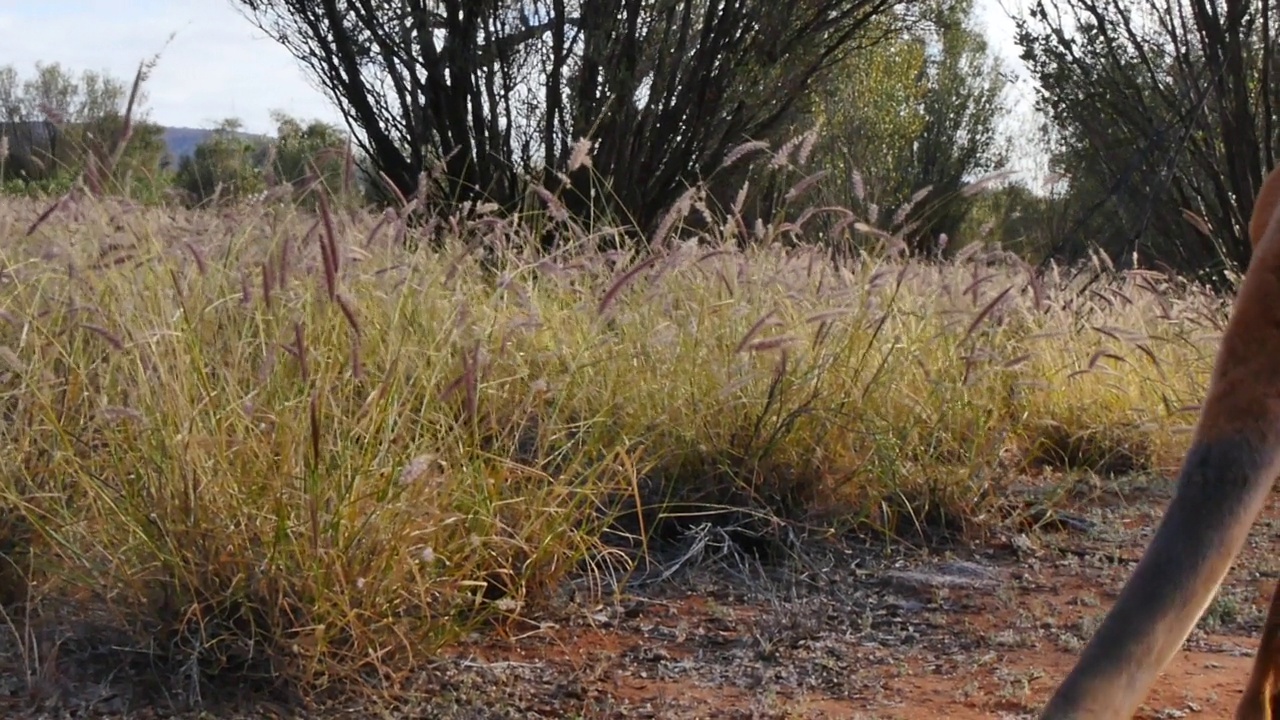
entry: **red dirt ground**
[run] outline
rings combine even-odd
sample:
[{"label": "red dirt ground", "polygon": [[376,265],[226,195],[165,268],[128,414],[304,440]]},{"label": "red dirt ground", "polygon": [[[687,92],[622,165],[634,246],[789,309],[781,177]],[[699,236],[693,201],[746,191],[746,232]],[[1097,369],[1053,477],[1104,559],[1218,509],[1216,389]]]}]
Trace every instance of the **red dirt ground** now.
[{"label": "red dirt ground", "polygon": [[[1041,644],[1034,648],[993,650],[983,656],[954,657],[936,654],[927,646],[897,651],[894,664],[876,664],[872,678],[858,678],[859,686],[879,686],[872,692],[841,698],[821,692],[789,691],[785,688],[759,688],[777,699],[769,704],[779,717],[836,718],[967,719],[1028,716],[1072,665],[1074,653]],[[471,662],[502,662],[559,665],[565,674],[588,678],[586,694],[608,696],[618,705],[616,717],[644,716],[638,709],[653,708],[653,717],[774,717],[761,702],[761,693],[725,684],[709,684],[677,678],[643,677],[623,668],[605,669],[619,659],[633,656],[640,647],[646,655],[691,660],[699,654],[680,640],[657,641],[652,634],[638,630],[576,631],[553,629],[510,643],[489,643],[472,649]],[[1183,650],[1161,677],[1138,718],[1165,718],[1195,715],[1207,718],[1229,717],[1249,669],[1255,636],[1238,634],[1204,634]],[[997,635],[1016,623],[1017,610],[986,607],[957,612],[954,621],[964,632]],[[1067,579],[1054,594],[1046,590],[1019,596],[1046,614],[1057,608],[1066,616],[1075,616],[1070,599],[1094,592],[1087,580]],[[715,622],[716,617],[700,599],[691,597],[673,602],[661,611],[663,625],[673,628]],[[1264,607],[1265,598],[1257,598],[1259,608]],[[587,717],[596,716],[579,707]]]},{"label": "red dirt ground", "polygon": [[[739,591],[743,581],[696,579],[649,602],[635,601],[627,612],[600,610],[595,621],[566,619],[507,641],[482,640],[458,649],[454,661],[489,677],[472,688],[489,706],[513,709],[493,717],[582,717],[970,719],[1032,717],[1066,671],[1140,555],[1168,497],[1169,481],[1157,478],[1151,486],[1093,499],[1077,508],[1095,529],[1017,534],[972,547],[909,553],[881,548],[852,557],[860,571],[830,570],[831,580],[808,594],[793,587],[755,595]],[[1275,498],[1202,624],[1161,677],[1137,718],[1229,717],[1246,678],[1275,573],[1269,550],[1280,513],[1280,499]],[[948,587],[947,564],[965,560],[998,580],[992,584]],[[521,691],[537,678],[557,678],[541,691]]]}]

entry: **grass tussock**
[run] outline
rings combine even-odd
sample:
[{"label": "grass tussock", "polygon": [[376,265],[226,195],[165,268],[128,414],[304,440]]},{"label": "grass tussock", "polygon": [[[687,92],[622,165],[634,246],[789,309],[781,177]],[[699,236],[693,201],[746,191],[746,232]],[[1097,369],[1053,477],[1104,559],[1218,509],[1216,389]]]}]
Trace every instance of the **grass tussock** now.
[{"label": "grass tussock", "polygon": [[[0,477],[0,550],[10,562],[0,578],[25,597],[93,599],[112,608],[178,664],[208,676],[264,674],[303,688],[354,677],[390,680],[481,622],[529,614],[569,575],[636,557],[619,549],[618,533],[660,533],[655,503],[672,503],[685,523],[713,510],[898,533],[941,527],[975,530],[996,521],[1007,484],[1035,466],[1123,472],[1176,462],[1205,385],[1226,302],[1154,273],[1109,273],[1093,286],[1035,273],[1006,256],[980,252],[937,264],[860,257],[839,263],[823,250],[769,245],[744,252],[719,235],[666,245],[645,258],[595,248],[605,229],[556,254],[535,251],[548,217],[512,221],[480,208],[462,219],[416,229],[397,215],[314,214],[283,206],[249,206],[215,212],[162,211],[76,196],[55,208],[7,199],[0,206],[0,424],[6,456]],[[405,242],[428,233],[439,241],[408,252]]]}]

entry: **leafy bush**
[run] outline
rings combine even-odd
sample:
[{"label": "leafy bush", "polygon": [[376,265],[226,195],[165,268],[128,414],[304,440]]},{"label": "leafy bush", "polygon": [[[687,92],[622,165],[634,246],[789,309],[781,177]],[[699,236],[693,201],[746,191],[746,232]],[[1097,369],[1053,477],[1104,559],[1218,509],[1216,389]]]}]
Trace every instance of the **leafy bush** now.
[{"label": "leafy bush", "polygon": [[197,146],[192,155],[180,159],[174,183],[189,194],[193,203],[200,205],[223,200],[231,201],[260,195],[267,189],[262,169],[267,150],[266,142],[247,138],[239,131],[240,123],[234,120],[225,120],[216,128],[211,136]]}]

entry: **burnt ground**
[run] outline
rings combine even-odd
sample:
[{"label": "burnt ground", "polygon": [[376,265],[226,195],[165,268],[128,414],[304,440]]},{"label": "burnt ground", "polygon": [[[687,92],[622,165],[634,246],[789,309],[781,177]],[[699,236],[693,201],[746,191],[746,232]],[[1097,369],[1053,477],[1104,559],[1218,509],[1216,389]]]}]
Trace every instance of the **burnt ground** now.
[{"label": "burnt ground", "polygon": [[[290,713],[270,704],[232,714],[183,714],[217,720],[234,717],[508,718],[1030,718],[1068,668],[1137,560],[1172,490],[1168,479],[1156,478],[1094,492],[1065,508],[1067,524],[993,533],[981,543],[932,543],[927,547],[849,540],[806,544],[789,562],[768,567],[738,552],[714,529],[691,538],[689,547],[702,551],[665,579],[636,587],[608,605],[567,604],[501,636],[475,636],[428,663],[395,706],[333,707]],[[1216,601],[1155,687],[1138,718],[1228,717],[1245,680],[1278,564],[1270,555],[1280,516],[1280,497],[1273,497]],[[6,717],[180,717],[157,708],[125,713],[118,696],[101,690],[92,710],[85,710],[85,687],[43,694],[35,704],[16,676],[7,681],[0,672],[0,709]],[[17,659],[0,652],[0,667],[14,668]]]}]

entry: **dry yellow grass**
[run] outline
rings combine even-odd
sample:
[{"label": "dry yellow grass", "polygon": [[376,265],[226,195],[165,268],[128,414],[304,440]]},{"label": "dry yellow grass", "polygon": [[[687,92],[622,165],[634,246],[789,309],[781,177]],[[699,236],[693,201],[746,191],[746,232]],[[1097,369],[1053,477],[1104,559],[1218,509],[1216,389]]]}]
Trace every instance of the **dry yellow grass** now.
[{"label": "dry yellow grass", "polygon": [[838,264],[820,250],[771,247],[740,251],[713,237],[661,251],[646,263],[588,246],[548,255],[532,250],[546,216],[521,222],[478,211],[432,230],[446,238],[440,248],[402,249],[419,232],[397,219],[350,212],[324,221],[292,206],[252,206],[196,213],[80,198],[57,209],[27,235],[48,204],[0,199],[0,430],[6,461],[0,468],[0,546],[29,579],[32,598],[91,598],[209,673],[269,670],[305,687],[375,669],[391,678],[483,620],[532,612],[567,575],[623,555],[601,539],[618,507],[665,498],[733,506],[759,513],[902,533],[943,524],[977,530],[1000,519],[1002,490],[1028,464],[1122,472],[1176,462],[1208,375],[1227,301],[1154,274],[1109,272],[1093,286],[1033,276],[1007,257],[978,254],[939,265],[863,258]]}]

